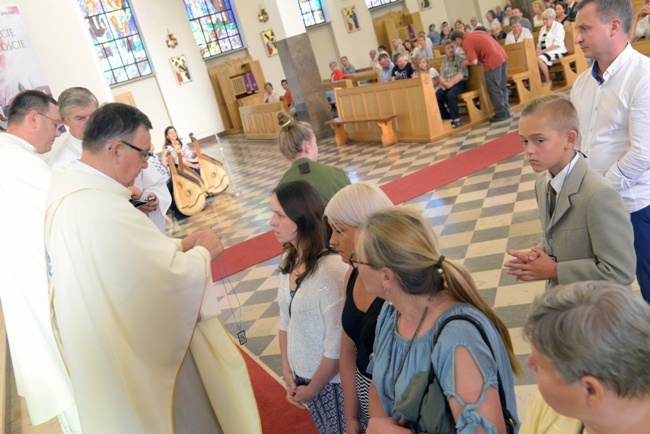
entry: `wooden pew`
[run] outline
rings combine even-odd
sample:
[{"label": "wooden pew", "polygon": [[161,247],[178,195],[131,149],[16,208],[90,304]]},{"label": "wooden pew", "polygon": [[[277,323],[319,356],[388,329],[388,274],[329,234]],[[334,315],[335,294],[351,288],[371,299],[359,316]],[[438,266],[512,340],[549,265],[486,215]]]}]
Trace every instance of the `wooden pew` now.
[{"label": "wooden pew", "polygon": [[647,56],[650,56],[650,40],[646,39],[636,41],[632,43],[632,47],[636,50],[643,54]]},{"label": "wooden pew", "polygon": [[565,91],[571,89],[575,81],[580,74],[587,69],[587,61],[580,47],[574,43],[575,37],[575,28],[573,24],[565,27],[565,37],[564,41],[567,51],[564,57],[553,61],[553,65],[549,69],[551,73],[561,72],[564,78],[561,87],[554,88],[555,91]]},{"label": "wooden pew", "polygon": [[377,122],[367,120],[379,118],[385,119],[394,116],[394,131],[398,142],[432,142],[451,135],[455,131],[451,127],[451,122],[441,119],[435,95],[430,76],[426,74],[419,78],[372,84],[350,88],[339,88],[335,90],[337,108],[339,116],[342,121],[360,121],[343,125],[350,141],[381,141],[383,132],[377,127]]},{"label": "wooden pew", "polygon": [[343,79],[345,80],[334,81],[336,82],[329,82],[331,81],[324,82],[323,87],[324,87],[326,91],[331,90],[333,90],[337,88],[346,88],[353,87],[353,83],[352,80],[348,79]]},{"label": "wooden pew", "polygon": [[485,80],[483,65],[479,63],[478,65],[469,66],[469,70],[466,91],[458,96],[459,100],[465,103],[467,111],[470,121],[468,125],[475,125],[483,122],[492,117],[494,113],[494,109],[489,97]]},{"label": "wooden pew", "polygon": [[519,100],[517,104],[511,105],[511,109],[515,109],[519,108],[536,97],[550,93],[550,86],[542,86],[541,77],[538,65],[534,42],[532,39],[525,39],[524,42],[507,45],[503,46],[508,58],[508,81],[513,83],[516,89]]},{"label": "wooden pew", "polygon": [[[468,77],[466,91],[458,96],[461,106],[465,105],[468,117],[470,118],[469,125],[475,125],[485,121],[491,117],[494,110],[488,95],[484,75],[483,65],[478,65],[470,66],[468,70]],[[439,73],[445,58],[436,58],[429,60],[430,67],[434,67]]]},{"label": "wooden pew", "polygon": [[338,147],[349,142],[351,140],[345,130],[345,124],[376,122],[381,131],[381,141],[383,146],[389,146],[397,143],[397,137],[392,127],[392,122],[398,115],[391,115],[386,117],[380,116],[369,118],[363,118],[351,120],[343,120],[339,118],[324,122],[326,125],[330,125],[335,131],[335,140]]},{"label": "wooden pew", "polygon": [[275,103],[268,103],[264,104],[243,106],[239,108],[243,128],[246,139],[255,140],[263,140],[276,139],[280,130],[277,117],[278,113],[282,112],[291,117],[287,104],[283,101]]},{"label": "wooden pew", "polygon": [[353,74],[345,75],[344,78],[352,81],[354,85],[358,85],[361,82],[365,82],[369,81],[376,82],[378,81],[378,70],[373,68],[367,71],[359,72]]}]

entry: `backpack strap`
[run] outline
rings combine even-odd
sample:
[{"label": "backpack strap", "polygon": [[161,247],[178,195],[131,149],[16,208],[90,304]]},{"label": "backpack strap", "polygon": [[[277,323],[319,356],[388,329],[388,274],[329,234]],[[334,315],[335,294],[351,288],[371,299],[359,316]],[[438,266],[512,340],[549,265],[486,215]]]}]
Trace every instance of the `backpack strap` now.
[{"label": "backpack strap", "polygon": [[[479,321],[475,318],[471,316],[463,314],[455,314],[446,318],[438,325],[433,343],[432,349],[434,348],[444,327],[450,322],[456,320],[464,320],[473,324],[480,334],[483,340],[489,349],[492,356],[496,364],[496,357],[485,331]],[[506,405],[505,391],[504,391],[499,370],[497,365],[497,374],[499,398],[506,427],[508,433],[511,434],[515,432],[516,422],[507,408]]]}]

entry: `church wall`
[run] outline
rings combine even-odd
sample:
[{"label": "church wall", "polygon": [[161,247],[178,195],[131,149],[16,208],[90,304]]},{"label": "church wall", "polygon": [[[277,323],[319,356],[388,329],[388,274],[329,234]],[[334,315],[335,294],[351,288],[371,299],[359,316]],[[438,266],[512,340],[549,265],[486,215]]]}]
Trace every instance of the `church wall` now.
[{"label": "church wall", "polygon": [[[265,76],[281,94],[280,82],[285,76],[279,56],[267,57],[260,33],[273,27],[273,19],[261,24],[257,18],[260,6],[265,7],[264,1],[253,4],[248,0],[233,0],[246,48],[237,52],[205,61],[200,56],[181,2],[176,0],[130,0],[155,71],[153,76],[109,88],[105,81],[77,1],[37,2],[30,0],[0,0],[0,6],[18,6],[40,62],[55,97],[64,89],[73,86],[84,86],[96,94],[100,102],[112,101],[114,95],[131,92],[137,106],[150,117],[154,126],[152,141],[159,148],[164,128],[170,124],[175,125],[183,137],[192,132],[223,131],[223,126],[207,71],[208,67],[222,62],[229,57],[240,57],[248,54],[261,61]],[[418,0],[413,0],[368,12],[363,0],[323,0],[330,22],[307,31],[315,51],[321,77],[329,77],[328,62],[345,54],[358,69],[368,65],[368,50],[377,45],[372,22],[373,17],[406,7],[413,12],[418,11]],[[438,24],[447,18],[450,3],[461,3],[454,0],[431,0],[434,7],[421,13],[424,27],[433,22]],[[181,85],[177,84],[169,59],[184,54],[193,81]],[[360,30],[352,33],[347,32],[341,8],[356,6]],[[167,29],[178,39],[178,46],[174,49],[166,47]]]},{"label": "church wall", "polygon": [[[453,31],[453,26],[457,18],[461,18],[464,23],[469,23],[470,17],[476,16],[479,22],[485,24],[485,13],[480,11],[477,6],[477,2],[482,0],[467,0],[463,1],[451,0],[445,0],[448,13],[448,21]],[[499,0],[486,0],[490,3],[498,1]]]},{"label": "church wall", "polygon": [[55,99],[65,89],[74,86],[82,86],[91,90],[101,102],[112,101],[110,90],[103,77],[100,64],[97,58],[91,41],[88,36],[88,31],[76,2],[72,1],[43,2],[30,0],[0,0],[0,7],[17,6],[35,52]]},{"label": "church wall", "polygon": [[[159,151],[165,126],[173,124],[181,137],[187,138],[189,132],[194,132],[200,139],[211,131],[220,132],[224,129],[208,74],[192,33],[182,2],[177,0],[130,0],[146,45],[156,76],[114,87],[113,95],[128,91],[132,92],[135,102],[151,119],[153,124],[152,139]],[[178,85],[170,63],[170,58],[184,55],[192,80],[184,84]],[[173,49],[166,46],[167,30],[174,34],[179,45]]]}]

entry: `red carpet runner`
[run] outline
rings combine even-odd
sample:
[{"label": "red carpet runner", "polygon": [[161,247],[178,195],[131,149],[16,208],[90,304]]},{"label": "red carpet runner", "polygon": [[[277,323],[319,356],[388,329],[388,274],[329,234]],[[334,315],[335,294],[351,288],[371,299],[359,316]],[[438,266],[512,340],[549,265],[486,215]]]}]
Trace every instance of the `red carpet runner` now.
[{"label": "red carpet runner", "polygon": [[[400,204],[419,196],[518,154],[523,150],[517,133],[513,132],[416,172],[386,184],[381,187],[395,204]],[[281,254],[281,247],[271,230],[270,231],[226,249],[221,257],[223,261],[220,268],[227,270],[227,275],[232,275]],[[212,262],[212,272],[214,281],[220,280],[223,276],[219,273],[215,262]]]},{"label": "red carpet runner", "polygon": [[284,434],[288,433],[313,434],[319,434],[307,410],[301,410],[287,402],[285,398],[285,389],[250,357],[243,350],[241,353],[246,362],[260,413],[263,434]]}]

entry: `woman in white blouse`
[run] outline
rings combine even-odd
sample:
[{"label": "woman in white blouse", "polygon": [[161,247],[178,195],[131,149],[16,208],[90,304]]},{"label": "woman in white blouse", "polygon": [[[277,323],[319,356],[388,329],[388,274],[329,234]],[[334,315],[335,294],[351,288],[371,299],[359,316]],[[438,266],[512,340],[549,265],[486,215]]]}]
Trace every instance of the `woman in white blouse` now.
[{"label": "woman in white blouse", "polygon": [[283,374],[285,380],[288,402],[300,408],[307,407],[320,434],[345,434],[343,394],[338,371],[341,340],[341,317],[344,300],[343,291],[344,278],[348,267],[328,245],[329,233],[323,218],[324,205],[315,189],[305,181],[294,181],[277,186],[270,200],[272,215],[270,222],[276,237],[284,248],[279,277],[278,300],[280,311],[279,339]]},{"label": "woman in white blouse", "polygon": [[543,82],[550,82],[549,68],[552,64],[553,60],[561,58],[567,52],[564,41],[565,37],[565,30],[563,25],[555,21],[556,15],[555,11],[550,8],[541,13],[544,25],[540,30],[536,53],[538,57],[538,63]]}]

